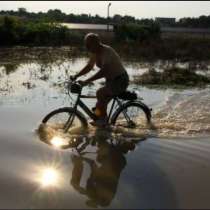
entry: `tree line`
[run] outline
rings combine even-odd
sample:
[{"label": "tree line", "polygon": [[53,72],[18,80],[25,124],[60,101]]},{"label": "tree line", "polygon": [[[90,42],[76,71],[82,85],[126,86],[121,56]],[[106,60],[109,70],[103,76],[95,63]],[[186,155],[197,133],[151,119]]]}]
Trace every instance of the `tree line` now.
[{"label": "tree line", "polygon": [[112,17],[106,18],[107,17],[102,17],[98,15],[93,16],[90,14],[72,14],[74,13],[67,14],[58,9],[51,9],[46,12],[36,12],[38,13],[33,12],[29,12],[24,8],[19,8],[17,11],[11,10],[6,11],[2,10],[0,11],[0,15],[4,16],[6,15],[19,17],[24,18],[28,20],[39,21],[52,22],[59,22],[74,23],[105,24],[110,23],[114,24],[121,23],[137,23],[146,24],[154,21],[151,19],[137,19],[134,17],[126,15],[124,16],[117,14]]},{"label": "tree line", "polygon": [[[84,23],[105,24],[108,22],[114,24],[114,43],[121,44],[118,46],[126,46],[126,42],[129,46],[136,45],[136,43],[146,43],[145,46],[149,45],[153,46],[158,43],[162,44],[161,39],[161,32],[159,23],[152,19],[137,19],[131,16],[124,16],[116,15],[108,19],[97,15],[93,16],[85,14],[78,15],[72,14],[66,14],[57,9],[53,10],[49,10],[45,13],[41,12],[35,13],[29,12],[24,8],[20,8],[16,11],[0,11],[0,46],[12,46],[16,45],[37,46],[56,46],[69,45],[71,46],[78,45],[82,46],[85,33],[70,29],[58,23],[64,22],[79,23]],[[201,17],[197,18],[184,18],[176,22],[176,26],[193,27],[209,27],[209,16]],[[182,40],[180,45],[185,46],[186,40]],[[204,51],[200,51],[199,55]],[[162,48],[158,47],[156,48],[160,49]],[[110,40],[111,43],[113,40]]]},{"label": "tree line", "polygon": [[[124,23],[125,24],[133,23],[138,24],[149,24],[155,22],[153,21],[155,20],[146,18],[142,19],[134,18],[136,17],[126,15],[124,16],[117,14],[112,17],[108,18],[99,16],[99,15],[92,16],[91,14],[72,14],[74,13],[67,14],[58,9],[51,9],[46,12],[39,12],[35,13],[33,12],[29,12],[24,8],[20,8],[16,11],[11,10],[7,11],[3,11],[5,10],[0,11],[0,15],[5,15],[16,16],[28,19],[29,20],[38,21],[43,20],[41,21],[46,21],[74,23],[86,23],[103,24],[107,24],[108,22],[114,24]],[[169,26],[176,27],[183,27],[204,28],[209,28],[210,26],[210,15],[208,16],[202,16],[195,18],[191,18],[187,17],[179,19],[179,20],[174,23],[169,24]]]},{"label": "tree line", "polygon": [[[59,10],[50,10],[46,13],[31,13],[27,12],[25,8],[19,8],[18,11],[0,11],[0,46],[22,45],[41,46],[50,46],[55,45],[59,46],[64,45],[68,45],[83,44],[83,40],[85,33],[80,31],[69,29],[59,23],[63,22],[67,22],[65,18],[72,16],[70,15],[66,15]],[[136,23],[133,17],[125,16],[123,21],[119,21],[121,17],[116,15],[114,18],[118,20],[118,24],[114,24],[114,34],[115,42],[119,42],[123,41],[130,42],[137,42],[160,37],[160,27],[155,21],[151,20],[144,20],[140,23]],[[85,15],[72,15],[73,19],[67,19],[71,22],[96,23],[106,23],[107,19],[97,16],[93,17]]]}]

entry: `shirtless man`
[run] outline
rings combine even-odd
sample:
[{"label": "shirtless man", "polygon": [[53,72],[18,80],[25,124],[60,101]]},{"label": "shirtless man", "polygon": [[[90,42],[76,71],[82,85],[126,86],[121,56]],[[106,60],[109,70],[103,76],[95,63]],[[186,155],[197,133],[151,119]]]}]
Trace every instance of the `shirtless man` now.
[{"label": "shirtless man", "polygon": [[88,33],[85,37],[84,41],[87,49],[91,54],[90,58],[86,66],[78,73],[73,77],[76,79],[81,76],[86,74],[92,70],[95,64],[101,69],[94,75],[88,79],[84,81],[80,81],[82,85],[86,85],[89,83],[102,78],[106,78],[106,82],[104,86],[97,90],[96,94],[97,98],[95,113],[99,119],[92,123],[93,125],[100,126],[106,125],[107,121],[107,106],[110,101],[114,96],[118,95],[126,90],[128,86],[129,82],[129,78],[127,73],[121,62],[120,58],[113,48],[102,43],[101,43],[100,39],[98,35],[93,33]]}]

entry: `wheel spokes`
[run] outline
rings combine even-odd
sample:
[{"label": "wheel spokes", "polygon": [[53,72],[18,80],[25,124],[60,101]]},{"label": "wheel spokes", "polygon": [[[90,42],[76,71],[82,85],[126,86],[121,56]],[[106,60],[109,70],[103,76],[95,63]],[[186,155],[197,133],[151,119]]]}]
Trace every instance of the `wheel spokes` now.
[{"label": "wheel spokes", "polygon": [[129,107],[122,111],[118,117],[117,119],[116,126],[120,126],[126,128],[134,129],[139,128],[145,128],[146,124],[146,118],[144,113],[140,107],[136,107],[132,106],[134,107]]}]

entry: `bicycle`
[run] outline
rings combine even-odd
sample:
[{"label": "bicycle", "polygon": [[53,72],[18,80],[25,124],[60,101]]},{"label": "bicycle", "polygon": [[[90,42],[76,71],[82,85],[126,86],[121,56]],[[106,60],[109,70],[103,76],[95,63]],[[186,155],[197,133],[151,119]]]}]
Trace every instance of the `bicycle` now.
[{"label": "bicycle", "polygon": [[[83,87],[81,84],[70,77],[69,81],[63,83],[67,84],[67,90],[70,97],[70,93],[77,95],[74,106],[72,107],[65,107],[54,110],[48,114],[43,118],[42,123],[45,125],[53,126],[53,128],[60,129],[65,133],[70,132],[70,128],[75,124],[79,123],[81,127],[86,128],[88,127],[88,123],[87,119],[82,112],[78,110],[79,106],[93,121],[98,119],[93,110],[88,109],[90,108],[80,99],[96,99],[96,96],[91,96],[83,95],[82,92]],[[107,121],[108,125],[122,126],[122,127],[131,129],[138,128],[138,123],[143,124],[143,121],[147,124],[151,122],[151,113],[152,109],[150,109],[147,105],[142,102],[143,98],[138,98],[135,92],[126,91],[118,95],[113,98],[111,107],[108,116]],[[139,113],[136,112],[143,112],[143,120],[139,121]],[[65,119],[60,116],[65,116]]]}]

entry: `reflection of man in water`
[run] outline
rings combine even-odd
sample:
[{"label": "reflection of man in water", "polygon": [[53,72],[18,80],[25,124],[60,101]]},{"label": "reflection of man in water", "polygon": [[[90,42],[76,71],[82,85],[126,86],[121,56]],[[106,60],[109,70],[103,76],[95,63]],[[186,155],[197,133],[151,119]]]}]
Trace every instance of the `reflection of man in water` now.
[{"label": "reflection of man in water", "polygon": [[[117,188],[120,175],[126,164],[126,159],[123,155],[128,152],[129,149],[134,149],[135,144],[131,142],[120,146],[114,146],[105,141],[103,141],[98,144],[97,156],[96,159],[100,166],[97,165],[95,161],[84,157],[78,156],[73,156],[72,160],[74,165],[73,171],[72,172],[72,176],[71,183],[74,188],[82,194],[84,194],[90,199],[85,203],[89,206],[93,207],[97,207],[98,205],[103,206],[108,206],[111,202],[115,195]],[[86,188],[80,187],[80,182],[83,171],[83,159],[90,165],[91,171],[90,176],[87,181]]]}]

